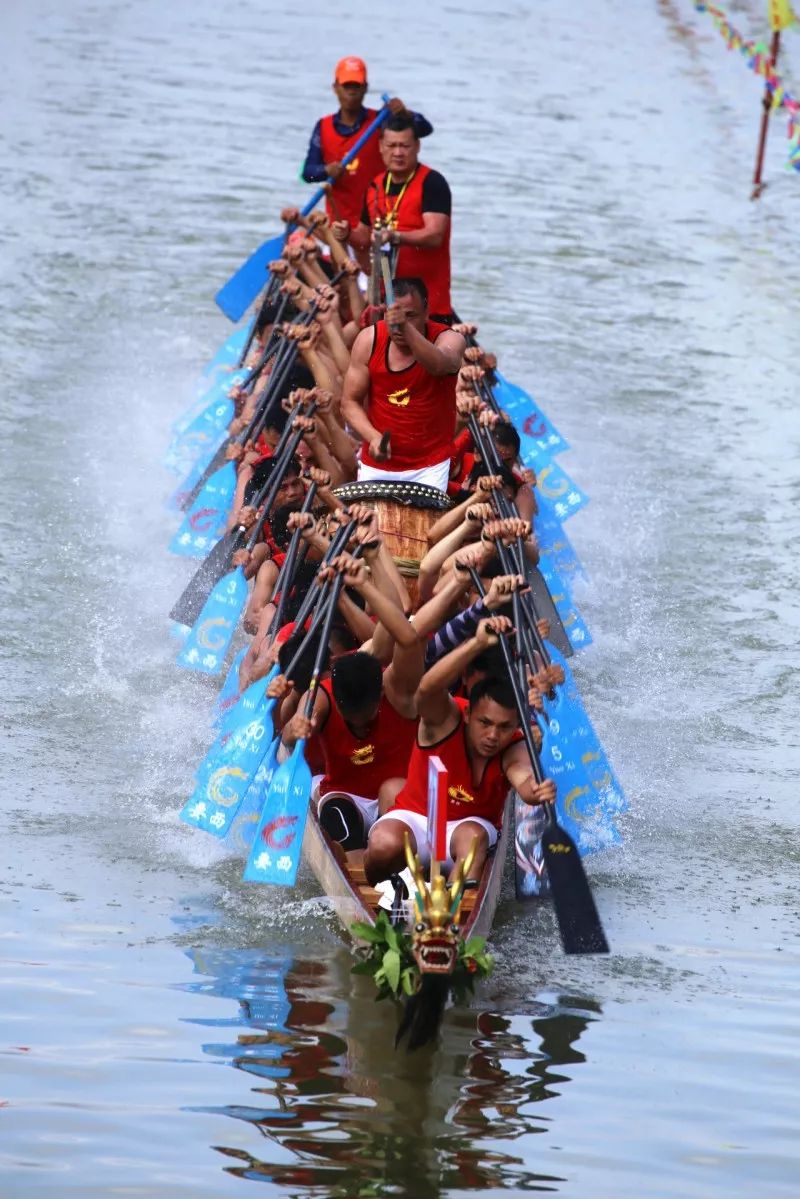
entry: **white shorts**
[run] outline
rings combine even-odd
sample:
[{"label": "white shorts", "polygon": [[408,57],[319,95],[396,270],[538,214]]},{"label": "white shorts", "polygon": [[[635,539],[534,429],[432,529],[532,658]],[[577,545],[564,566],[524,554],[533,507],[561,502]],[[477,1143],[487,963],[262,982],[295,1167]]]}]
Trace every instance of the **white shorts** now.
[{"label": "white shorts", "polygon": [[378,468],[367,465],[359,461],[358,470],[358,482],[375,481],[396,481],[413,482],[427,485],[446,493],[449,481],[450,465],[450,458],[437,464],[409,470],[393,470],[389,468]]},{"label": "white shorts", "polygon": [[343,795],[357,807],[363,818],[365,833],[369,830],[376,821],[378,813],[378,799],[374,800],[342,791],[330,791],[323,796],[319,796],[319,786],[324,776],[319,775],[312,778],[312,794],[317,802],[317,813],[321,812],[327,801]]},{"label": "white shorts", "polygon": [[[431,852],[427,837],[427,816],[409,810],[393,808],[374,822],[376,824],[390,820],[403,822],[414,834],[417,846],[417,854],[424,869],[430,864]],[[486,830],[488,837],[488,846],[490,850],[496,845],[498,838],[498,830],[491,822],[479,816],[475,816],[447,822],[446,829],[446,838],[448,849],[448,857],[445,863],[445,869],[450,870],[454,863],[450,853],[452,837],[458,827],[468,821],[479,825]]]}]

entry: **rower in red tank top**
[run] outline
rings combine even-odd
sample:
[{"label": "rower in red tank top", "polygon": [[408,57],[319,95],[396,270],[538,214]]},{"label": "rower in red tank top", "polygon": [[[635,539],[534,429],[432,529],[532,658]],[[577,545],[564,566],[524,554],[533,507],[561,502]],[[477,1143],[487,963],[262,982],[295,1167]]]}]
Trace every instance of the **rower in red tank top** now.
[{"label": "rower in red tank top", "polygon": [[[406,784],[396,797],[394,811],[401,809],[427,816],[428,764],[430,756],[434,754],[439,757],[448,772],[448,793],[447,816],[448,822],[466,818],[481,817],[499,829],[501,825],[505,802],[509,787],[502,769],[502,753],[496,753],[487,759],[480,759],[477,766],[469,755],[466,724],[471,702],[465,698],[453,697],[460,711],[460,720],[442,740],[432,745],[415,744],[408,767]],[[513,733],[510,744],[516,744],[523,736],[517,728]]]},{"label": "rower in red tank top", "polygon": [[[334,695],[334,681],[322,680],[321,687],[327,699],[327,716],[323,716],[318,732],[324,759],[324,775],[320,783],[320,796],[324,798],[331,790],[375,798],[385,780],[394,777],[404,778],[416,737],[417,718],[404,716],[395,709],[382,692],[377,709],[372,716],[354,723],[344,715]],[[349,664],[350,671],[362,668],[360,662]],[[341,669],[337,685],[342,699]]]},{"label": "rower in red tank top", "polygon": [[[342,166],[342,161],[377,115],[376,109],[365,107],[363,103],[367,90],[367,71],[365,63],[359,58],[349,55],[337,64],[332,87],[340,106],[338,112],[321,118],[312,134],[302,175],[307,182],[322,182],[329,176],[334,182],[326,198],[326,211],[331,221],[346,220],[353,229],[360,221],[365,192],[370,182],[384,167],[377,129],[347,166]],[[411,115],[417,136],[424,137],[433,131],[429,122],[419,112]],[[406,113],[402,100],[395,98],[387,102],[391,113]]]},{"label": "rower in red tank top", "polygon": [[[448,770],[448,811],[447,836],[450,861],[459,865],[476,842],[475,859],[468,877],[478,880],[490,850],[496,843],[507,791],[512,787],[525,802],[532,804],[554,802],[556,791],[551,779],[537,785],[519,725],[513,691],[509,681],[489,676],[472,686],[468,701],[454,699],[448,691],[473,660],[511,630],[511,622],[503,616],[482,620],[475,635],[435,663],[423,677],[415,697],[420,721],[416,745],[412,753],[406,784],[397,795],[395,806],[375,823],[370,833],[364,864],[367,879],[373,886],[402,869],[405,861],[404,842],[406,835],[425,866],[431,857],[426,837],[428,760],[433,753],[439,756]],[[534,739],[540,743],[541,736],[533,725]]]},{"label": "rower in red tank top", "polygon": [[385,320],[360,332],[353,345],[350,363],[344,382],[341,410],[347,424],[363,439],[359,480],[401,480],[425,483],[446,492],[456,415],[455,394],[456,379],[465,347],[464,337],[427,319],[427,296],[421,279],[398,279],[395,283],[395,303],[387,311]]}]

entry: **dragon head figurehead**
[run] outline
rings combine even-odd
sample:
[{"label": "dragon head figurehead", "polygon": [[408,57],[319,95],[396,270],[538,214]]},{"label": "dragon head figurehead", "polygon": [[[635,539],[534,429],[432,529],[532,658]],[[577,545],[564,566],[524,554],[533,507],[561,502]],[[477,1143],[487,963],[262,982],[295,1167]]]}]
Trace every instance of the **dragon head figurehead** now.
[{"label": "dragon head figurehead", "polygon": [[409,837],[405,834],[405,853],[407,862],[415,883],[414,904],[415,921],[412,936],[412,947],[415,960],[422,975],[429,974],[450,975],[455,968],[458,956],[459,918],[465,878],[473,863],[477,844],[476,836],[465,859],[459,864],[454,878],[449,888],[443,875],[435,872],[430,884],[425,880],[421,864],[416,854],[411,851]]}]

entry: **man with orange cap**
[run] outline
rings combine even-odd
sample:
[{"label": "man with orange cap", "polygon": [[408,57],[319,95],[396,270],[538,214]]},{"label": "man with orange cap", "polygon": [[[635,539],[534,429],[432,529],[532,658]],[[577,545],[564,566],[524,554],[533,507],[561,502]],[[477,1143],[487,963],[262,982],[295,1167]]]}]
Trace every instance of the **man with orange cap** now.
[{"label": "man with orange cap", "polygon": [[[343,168],[342,160],[377,114],[376,110],[365,107],[363,102],[367,89],[367,68],[362,59],[349,55],[337,63],[332,88],[340,104],[339,112],[322,117],[314,128],[302,174],[304,181],[316,183],[330,177],[335,181],[326,199],[326,208],[330,220],[347,220],[352,229],[359,223],[366,187],[383,168],[378,130],[374,134],[351,162]],[[432,125],[420,114],[411,114],[417,138],[425,137],[433,131]],[[388,102],[393,115],[406,112],[402,101],[396,98]]]}]

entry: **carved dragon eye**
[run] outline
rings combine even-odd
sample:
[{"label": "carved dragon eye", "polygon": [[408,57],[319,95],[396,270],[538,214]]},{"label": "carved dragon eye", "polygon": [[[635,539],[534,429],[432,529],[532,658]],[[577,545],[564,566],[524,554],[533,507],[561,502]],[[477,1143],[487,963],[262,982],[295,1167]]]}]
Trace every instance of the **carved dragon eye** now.
[{"label": "carved dragon eye", "polygon": [[457,923],[453,923],[450,927],[450,931],[454,934],[458,934],[459,930],[459,927]]},{"label": "carved dragon eye", "polygon": [[425,931],[426,926],[422,923],[417,923],[415,926],[415,930],[417,933],[421,933]]}]

